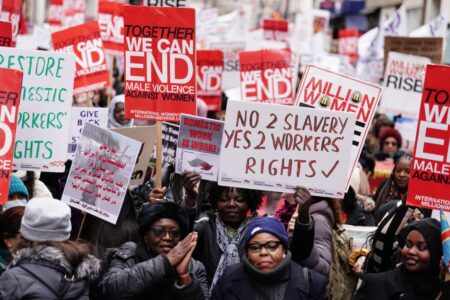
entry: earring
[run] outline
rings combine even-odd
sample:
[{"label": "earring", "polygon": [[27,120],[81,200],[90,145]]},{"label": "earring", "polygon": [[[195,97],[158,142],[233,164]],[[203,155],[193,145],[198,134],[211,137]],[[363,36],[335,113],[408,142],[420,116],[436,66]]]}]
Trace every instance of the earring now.
[{"label": "earring", "polygon": [[283,258],[287,257],[286,256],[285,252],[283,255]]}]

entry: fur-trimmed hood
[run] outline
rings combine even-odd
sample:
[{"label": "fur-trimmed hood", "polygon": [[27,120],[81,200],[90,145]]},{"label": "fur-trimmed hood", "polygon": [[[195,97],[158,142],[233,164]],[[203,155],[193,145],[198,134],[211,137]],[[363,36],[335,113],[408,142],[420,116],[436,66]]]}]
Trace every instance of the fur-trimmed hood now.
[{"label": "fur-trimmed hood", "polygon": [[11,267],[21,264],[23,262],[33,260],[43,260],[55,264],[65,270],[66,275],[73,277],[74,280],[85,279],[94,280],[99,276],[101,269],[101,264],[100,260],[90,254],[74,269],[66,259],[62,250],[54,247],[44,245],[40,245],[33,248],[24,248],[17,251],[13,254],[13,258],[11,263]]}]

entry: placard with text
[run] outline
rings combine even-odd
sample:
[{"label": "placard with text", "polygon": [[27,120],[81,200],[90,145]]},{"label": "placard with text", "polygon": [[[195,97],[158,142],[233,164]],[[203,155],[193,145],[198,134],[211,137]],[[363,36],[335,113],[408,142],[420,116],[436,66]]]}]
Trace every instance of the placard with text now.
[{"label": "placard with text", "polygon": [[122,56],[124,49],[124,34],[123,36],[124,26],[123,13],[125,4],[104,0],[99,1],[98,14],[98,20],[101,36],[103,43],[105,53],[118,56]]},{"label": "placard with text", "polygon": [[16,39],[19,33],[20,22],[22,5],[22,0],[3,0],[1,4],[0,21],[12,22],[12,42],[11,46],[14,47],[16,42]]},{"label": "placard with text", "polygon": [[0,21],[0,46],[5,47],[11,47],[12,45],[12,22]]},{"label": "placard with text", "polygon": [[288,35],[288,30],[289,24],[287,20],[276,20],[266,19],[264,20],[263,21],[263,35],[266,40],[284,41],[287,39]]},{"label": "placard with text", "polygon": [[211,49],[221,50],[224,54],[224,70],[223,75],[222,86],[223,90],[231,89],[232,88],[236,88],[240,86],[239,63],[239,52],[244,51],[246,46],[246,42],[242,41],[235,41],[231,42],[223,42],[211,43]]},{"label": "placard with text", "polygon": [[54,28],[60,28],[63,26],[64,6],[63,0],[50,0],[48,11],[48,13],[47,20],[50,26]]},{"label": "placard with text", "polygon": [[[187,8],[150,7],[126,6],[124,19],[125,25],[125,110],[126,116],[130,118],[179,122],[181,113],[196,115],[196,61],[195,38],[195,10]],[[148,20],[152,20],[151,25]]]},{"label": "placard with text", "polygon": [[221,102],[223,66],[223,52],[220,50],[199,50],[197,53],[197,94],[207,105],[209,111],[221,111]]}]

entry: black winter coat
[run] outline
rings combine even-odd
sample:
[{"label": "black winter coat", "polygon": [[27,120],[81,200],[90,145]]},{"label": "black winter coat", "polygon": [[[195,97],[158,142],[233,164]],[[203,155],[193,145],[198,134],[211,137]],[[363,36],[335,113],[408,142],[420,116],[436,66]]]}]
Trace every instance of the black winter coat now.
[{"label": "black winter coat", "polygon": [[185,287],[181,287],[176,284],[177,278],[176,272],[166,257],[161,255],[140,262],[136,253],[137,244],[133,242],[127,242],[118,248],[112,249],[107,254],[107,269],[105,274],[100,283],[100,289],[104,295],[104,298],[110,300],[118,299],[122,300],[129,299],[137,300],[144,299],[173,300],[177,299],[192,300],[201,300],[209,298],[209,288],[204,267],[201,262],[191,259],[189,266],[189,271],[192,277],[192,283]]},{"label": "black winter coat", "polygon": [[89,286],[90,282],[96,279],[100,272],[100,261],[92,256],[87,257],[74,270],[65,258],[62,251],[53,247],[43,246],[21,249],[14,254],[12,262],[8,270],[4,272],[0,278],[0,299],[4,300],[29,299],[38,299],[53,300],[70,299],[85,300],[89,299]]},{"label": "black winter coat", "polygon": [[[289,266],[290,278],[284,298],[279,300],[303,300],[307,299],[322,300],[328,299],[326,291],[327,279],[322,275],[312,270],[305,269],[296,263],[291,261]],[[255,292],[253,290],[252,279],[246,271],[242,263],[238,263],[227,268],[222,276],[217,282],[214,288],[211,296],[211,300],[249,300],[254,299]],[[304,270],[307,270],[308,281],[305,279]]]}]

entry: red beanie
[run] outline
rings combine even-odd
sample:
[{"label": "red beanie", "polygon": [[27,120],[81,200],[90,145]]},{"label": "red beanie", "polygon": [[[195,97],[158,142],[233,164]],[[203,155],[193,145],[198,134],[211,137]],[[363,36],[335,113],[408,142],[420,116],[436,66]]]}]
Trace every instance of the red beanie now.
[{"label": "red beanie", "polygon": [[392,128],[388,128],[388,129],[383,130],[380,136],[380,148],[382,148],[384,141],[389,137],[393,137],[396,139],[399,149],[402,145],[402,137],[400,133],[396,129]]}]

